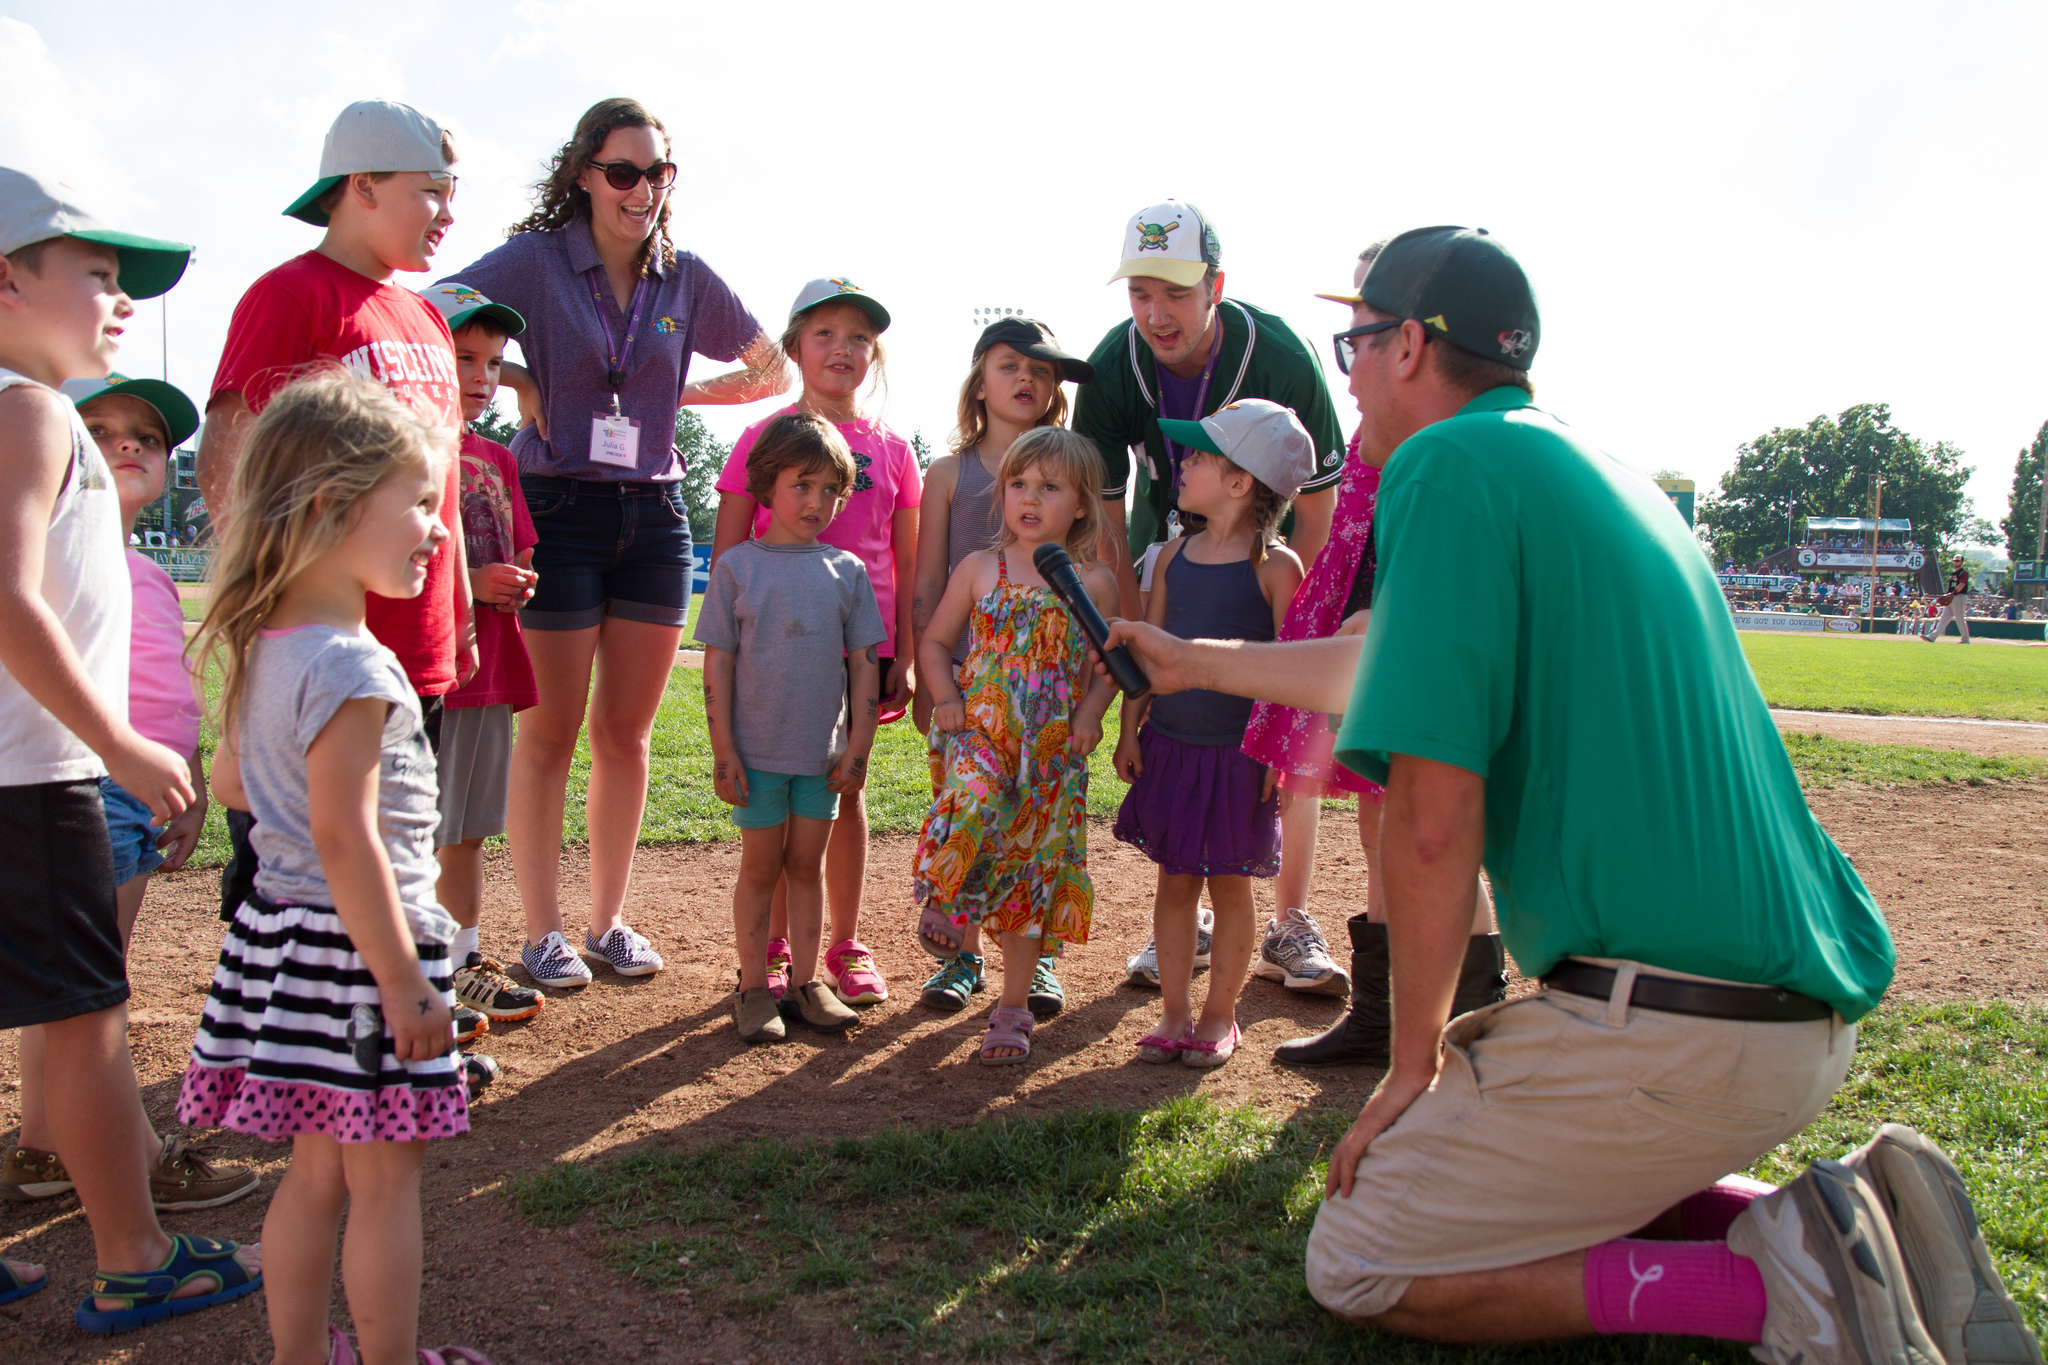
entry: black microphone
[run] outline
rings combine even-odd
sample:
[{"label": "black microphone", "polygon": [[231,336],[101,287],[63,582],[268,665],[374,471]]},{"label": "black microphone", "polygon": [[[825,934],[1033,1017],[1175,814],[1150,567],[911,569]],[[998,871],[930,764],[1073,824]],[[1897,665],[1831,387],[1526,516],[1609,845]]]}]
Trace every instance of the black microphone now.
[{"label": "black microphone", "polygon": [[1034,566],[1052,591],[1075,618],[1104,661],[1112,678],[1127,697],[1135,698],[1149,691],[1149,681],[1126,646],[1105,647],[1109,632],[1107,623],[1088,595],[1066,550],[1058,543],[1048,542],[1038,547],[1033,556]]}]

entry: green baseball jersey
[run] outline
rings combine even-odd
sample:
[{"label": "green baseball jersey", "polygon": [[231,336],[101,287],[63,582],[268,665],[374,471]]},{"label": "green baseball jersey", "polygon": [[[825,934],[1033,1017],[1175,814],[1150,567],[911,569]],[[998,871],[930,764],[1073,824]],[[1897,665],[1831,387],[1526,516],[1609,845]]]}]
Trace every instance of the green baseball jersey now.
[{"label": "green baseball jersey", "polygon": [[1568,955],[1629,959],[1676,971],[1788,989],[1825,1001],[1852,1022],[1873,1007],[1892,978],[1894,947],[1880,912],[1853,867],[1812,815],[1741,647],[1718,585],[1689,529],[1653,482],[1587,445],[1512,386],[1481,394],[1455,416],[1414,433],[1389,459],[1377,499],[1378,577],[1358,675],[1336,746],[1339,760],[1379,782],[1396,752],[1450,763],[1485,777],[1485,856],[1505,943],[1524,974],[1540,975]]}]

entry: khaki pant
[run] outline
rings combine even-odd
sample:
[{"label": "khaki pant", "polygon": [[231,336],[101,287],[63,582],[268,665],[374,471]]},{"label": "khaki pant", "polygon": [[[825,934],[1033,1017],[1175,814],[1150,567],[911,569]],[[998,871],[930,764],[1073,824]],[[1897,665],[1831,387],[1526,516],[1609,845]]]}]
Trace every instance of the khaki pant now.
[{"label": "khaki pant", "polygon": [[[1438,1080],[1372,1145],[1358,1166],[1352,1194],[1323,1202],[1306,1249],[1306,1284],[1318,1303],[1345,1316],[1374,1317],[1398,1304],[1412,1279],[1523,1265],[1627,1235],[1721,1177],[1739,1170],[1808,1125],[1845,1077],[1854,1051],[1855,1029],[1837,1019],[1798,1023],[1747,1023],[1658,1012],[1547,990],[1536,996],[1475,1011],[1449,1023]],[[1625,1002],[1637,965],[1624,963],[1616,994]]]},{"label": "khaki pant", "polygon": [[1969,597],[1959,593],[1949,603],[1941,608],[1930,629],[1929,638],[1938,642],[1950,621],[1957,622],[1961,640],[1966,642],[1970,639],[1968,621]]}]

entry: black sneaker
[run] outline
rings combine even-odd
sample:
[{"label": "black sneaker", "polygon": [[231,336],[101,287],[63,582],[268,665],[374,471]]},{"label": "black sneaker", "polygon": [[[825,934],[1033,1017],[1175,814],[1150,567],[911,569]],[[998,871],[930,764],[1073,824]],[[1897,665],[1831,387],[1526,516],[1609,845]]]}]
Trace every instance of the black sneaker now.
[{"label": "black sneaker", "polygon": [[496,1021],[506,1022],[526,1019],[540,1012],[545,1006],[545,997],[539,990],[520,985],[504,973],[501,963],[474,950],[467,954],[466,963],[453,972],[453,988],[459,1003]]},{"label": "black sneaker", "polygon": [[466,1046],[481,1034],[488,1031],[488,1018],[477,1010],[458,1004],[452,1010],[455,1027],[455,1040],[458,1047]]},{"label": "black sneaker", "polygon": [[463,1065],[463,1076],[468,1101],[474,1103],[479,1095],[498,1077],[500,1068],[493,1058],[479,1053],[457,1053]]}]

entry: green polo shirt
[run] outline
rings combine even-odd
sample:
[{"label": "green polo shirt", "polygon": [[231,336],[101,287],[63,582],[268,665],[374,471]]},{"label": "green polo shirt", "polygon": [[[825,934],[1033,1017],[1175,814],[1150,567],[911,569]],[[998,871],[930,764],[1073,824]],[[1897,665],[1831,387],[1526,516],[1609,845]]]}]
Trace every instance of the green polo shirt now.
[{"label": "green polo shirt", "polygon": [[[1104,499],[1125,501],[1134,558],[1163,534],[1168,467],[1164,440],[1158,426],[1160,390],[1157,361],[1134,322],[1127,321],[1109,330],[1090,357],[1096,379],[1079,387],[1072,428],[1095,442],[1105,461]],[[1275,314],[1226,298],[1216,310],[1222,325],[1222,339],[1202,418],[1241,398],[1263,398],[1292,409],[1315,443],[1316,473],[1303,487],[1303,493],[1333,487],[1341,480],[1346,441],[1317,354]],[[1131,496],[1133,446],[1143,448],[1146,465],[1136,471],[1137,497]]]},{"label": "green polo shirt", "polygon": [[1812,815],[1743,653],[1718,586],[1688,528],[1653,482],[1594,449],[1512,387],[1501,387],[1404,441],[1387,464],[1377,499],[1378,579],[1357,679],[1337,743],[1337,758],[1364,775],[1384,781],[1391,753],[1453,763],[1485,778],[1485,855],[1505,944],[1524,973],[1539,976],[1567,955],[1629,959],[1682,972],[1785,988],[1825,1001],[1852,1022],[1873,1007],[1892,978],[1894,950],[1881,914],[1852,866]]}]

